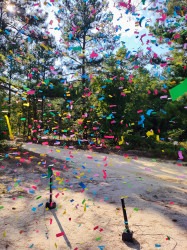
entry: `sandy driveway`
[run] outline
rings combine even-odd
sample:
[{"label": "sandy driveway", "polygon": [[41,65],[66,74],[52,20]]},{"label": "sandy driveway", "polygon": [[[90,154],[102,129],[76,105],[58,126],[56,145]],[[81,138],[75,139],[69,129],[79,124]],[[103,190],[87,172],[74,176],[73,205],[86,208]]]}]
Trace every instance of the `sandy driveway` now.
[{"label": "sandy driveway", "polygon": [[[51,250],[56,249],[63,250],[67,249],[82,250],[87,250],[102,249],[106,250],[137,249],[152,250],[156,249],[177,250],[187,250],[187,244],[187,168],[179,163],[161,162],[149,159],[109,154],[101,154],[89,151],[85,151],[38,145],[34,144],[23,144],[25,150],[40,153],[42,158],[47,154],[53,158],[55,179],[54,186],[54,199],[57,204],[57,209],[53,211],[45,211],[45,204],[50,191],[47,190],[48,180],[40,177],[42,176],[34,172],[34,167],[31,165],[33,172],[27,175],[30,180],[28,185],[36,187],[33,195],[26,195],[20,199],[1,198],[0,204],[5,208],[0,209],[1,216],[6,218],[3,222],[3,228],[1,225],[1,240],[4,245],[4,249],[24,249]],[[124,227],[121,205],[121,197],[125,198],[126,205],[130,229],[134,232],[135,244],[126,244],[122,242],[121,237]],[[8,239],[15,243],[15,247],[11,248],[11,244],[6,248],[5,246]],[[59,160],[64,160],[65,162],[55,167]],[[11,209],[16,206],[16,210]],[[84,185],[85,189],[81,189]]]}]

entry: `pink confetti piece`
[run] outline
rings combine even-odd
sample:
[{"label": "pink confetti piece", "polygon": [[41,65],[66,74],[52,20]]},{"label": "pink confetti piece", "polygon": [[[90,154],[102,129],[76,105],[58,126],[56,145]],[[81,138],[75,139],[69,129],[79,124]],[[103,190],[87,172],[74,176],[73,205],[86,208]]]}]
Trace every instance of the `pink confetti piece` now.
[{"label": "pink confetti piece", "polygon": [[42,145],[48,145],[48,142],[42,142]]},{"label": "pink confetti piece", "polygon": [[183,160],[184,158],[182,154],[182,151],[178,151],[178,155],[180,160]]},{"label": "pink confetti piece", "polygon": [[98,54],[93,51],[90,55],[90,58],[94,58],[98,57]]},{"label": "pink confetti piece", "polygon": [[60,237],[65,235],[64,232],[63,232],[56,234],[56,237]]},{"label": "pink confetti piece", "polygon": [[167,99],[169,97],[166,95],[162,96],[160,96],[160,99]]},{"label": "pink confetti piece", "polygon": [[107,160],[107,156],[106,155],[103,159],[103,161],[106,161]]},{"label": "pink confetti piece", "polygon": [[28,92],[27,90],[27,95],[34,95],[35,94],[35,90],[29,90]]},{"label": "pink confetti piece", "polygon": [[114,139],[114,136],[110,136],[104,135],[104,138],[107,139]]},{"label": "pink confetti piece", "polygon": [[106,179],[107,177],[107,175],[106,170],[103,170],[103,178]]},{"label": "pink confetti piece", "polygon": [[93,157],[89,155],[89,156],[86,157],[89,159],[93,159]]},{"label": "pink confetti piece", "polygon": [[58,192],[55,196],[55,198],[58,198],[59,194]]},{"label": "pink confetti piece", "polygon": [[142,113],[144,111],[142,110],[138,110],[137,113]]}]

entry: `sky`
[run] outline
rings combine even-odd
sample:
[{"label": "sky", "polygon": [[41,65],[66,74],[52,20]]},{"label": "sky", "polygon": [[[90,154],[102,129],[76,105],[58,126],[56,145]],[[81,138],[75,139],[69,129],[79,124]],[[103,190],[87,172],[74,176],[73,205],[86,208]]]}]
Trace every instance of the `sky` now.
[{"label": "sky", "polygon": [[[117,29],[116,35],[119,35],[121,32],[121,41],[129,51],[134,52],[138,50],[138,49],[143,50],[144,53],[155,53],[160,56],[169,51],[169,47],[166,45],[153,44],[152,42],[146,43],[147,40],[157,40],[154,36],[150,35],[150,32],[148,28],[149,25],[154,25],[156,19],[161,17],[161,14],[155,11],[149,11],[150,8],[162,7],[165,0],[155,0],[151,5],[149,0],[145,0],[145,4],[143,5],[141,0],[127,0],[122,2],[132,1],[131,2],[132,5],[136,6],[134,14],[130,13],[127,13],[127,8],[123,7],[119,8],[119,1],[113,0],[109,0],[109,9],[113,14],[113,24]],[[60,40],[61,32],[57,30],[58,24],[54,14],[55,8],[52,4],[44,5],[43,3],[43,8],[50,13],[47,21],[49,24],[48,29],[56,38],[58,42]],[[152,65],[148,65],[147,68],[151,70]],[[141,26],[137,23],[141,20]],[[40,1],[44,3],[45,0]],[[143,37],[141,42],[141,36]]]},{"label": "sky", "polygon": [[[168,51],[167,46],[161,45],[163,46],[156,46],[153,44],[149,44],[149,46],[144,42],[142,43],[139,38],[135,38],[138,36],[140,37],[145,34],[148,36],[143,39],[145,41],[148,39],[152,39],[153,37],[147,35],[150,33],[148,29],[148,25],[153,25],[157,18],[161,16],[155,11],[149,11],[148,9],[151,7],[161,7],[166,0],[156,0],[151,6],[149,0],[146,0],[144,6],[141,2],[141,0],[137,1],[138,0],[131,0],[132,5],[138,6],[135,11],[136,15],[132,15],[132,13],[126,13],[126,8],[121,8],[121,10],[117,7],[118,5],[115,0],[109,0],[109,9],[113,14],[113,22],[114,26],[120,26],[121,28],[116,34],[121,33],[121,41],[125,42],[125,46],[131,51],[141,48],[145,51],[147,47],[150,47],[159,55],[164,53]],[[47,6],[47,10],[51,11],[48,22],[54,21],[49,26],[50,32],[54,34],[59,40],[60,36],[60,31],[53,29],[58,26],[58,22],[55,19],[53,6]],[[140,19],[143,18],[142,23],[142,28],[140,25],[136,26],[135,24],[138,20],[136,19]]]}]

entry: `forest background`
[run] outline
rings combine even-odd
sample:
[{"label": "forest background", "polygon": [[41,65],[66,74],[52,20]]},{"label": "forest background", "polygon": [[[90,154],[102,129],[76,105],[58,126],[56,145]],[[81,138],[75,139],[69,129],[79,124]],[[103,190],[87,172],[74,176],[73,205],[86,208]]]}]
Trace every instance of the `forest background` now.
[{"label": "forest background", "polygon": [[[154,156],[180,160],[185,160],[187,156],[187,70],[187,1],[138,1],[106,1],[92,0],[62,1],[25,1],[19,0],[10,2],[5,0],[0,2],[0,140],[8,139],[10,135],[4,115],[8,116],[14,136],[35,143],[69,146],[99,150],[109,150],[123,151],[136,150],[150,153]],[[119,22],[125,18],[131,23],[128,29],[114,22],[114,8],[118,15]],[[127,47],[130,43],[136,48],[132,51]],[[179,93],[173,88],[179,86]],[[141,43],[139,47],[135,47],[137,42]]]}]

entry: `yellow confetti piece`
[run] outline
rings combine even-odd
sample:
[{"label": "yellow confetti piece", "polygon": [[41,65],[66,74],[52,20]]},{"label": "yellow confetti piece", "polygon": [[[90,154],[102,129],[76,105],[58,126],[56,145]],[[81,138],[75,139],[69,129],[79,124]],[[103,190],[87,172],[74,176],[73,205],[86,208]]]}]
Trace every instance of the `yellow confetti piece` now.
[{"label": "yellow confetti piece", "polygon": [[121,196],[121,199],[125,198],[124,199],[129,197],[127,196]]},{"label": "yellow confetti piece", "polygon": [[3,237],[6,237],[6,231],[3,232]]},{"label": "yellow confetti piece", "polygon": [[57,244],[55,242],[55,246],[57,249]]},{"label": "yellow confetti piece", "polygon": [[86,210],[86,202],[84,205],[84,213]]},{"label": "yellow confetti piece", "polygon": [[152,136],[154,135],[154,131],[152,130],[146,132],[147,137]]},{"label": "yellow confetti piece", "polygon": [[61,150],[56,149],[56,152],[61,152]]},{"label": "yellow confetti piece", "polygon": [[160,135],[156,135],[156,141],[160,141],[159,136]]},{"label": "yellow confetti piece", "polygon": [[40,154],[40,156],[45,157],[47,155],[45,154]]}]

